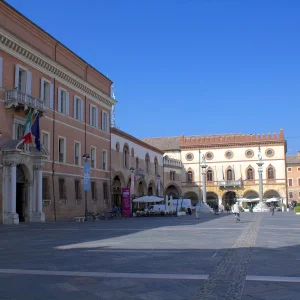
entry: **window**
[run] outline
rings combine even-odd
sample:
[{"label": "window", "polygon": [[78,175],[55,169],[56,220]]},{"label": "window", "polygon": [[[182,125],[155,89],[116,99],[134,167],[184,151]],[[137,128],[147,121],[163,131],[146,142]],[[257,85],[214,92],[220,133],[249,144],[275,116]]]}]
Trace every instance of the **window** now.
[{"label": "window", "polygon": [[136,161],[136,170],[140,169],[139,168],[139,158],[137,156]]},{"label": "window", "polygon": [[294,196],[293,192],[289,192],[289,198],[292,199],[294,198]]},{"label": "window", "polygon": [[272,149],[267,149],[265,152],[265,153],[267,157],[271,157],[274,156],[274,150]]},{"label": "window", "polygon": [[18,90],[24,93],[26,93],[26,88],[27,74],[26,70],[24,70],[20,68],[19,67],[18,83]]},{"label": "window", "polygon": [[129,164],[128,159],[129,161],[129,149],[127,145],[125,144],[123,148],[123,167],[126,168],[127,168]]},{"label": "window", "polygon": [[80,182],[79,180],[75,180],[75,198],[76,200],[81,199],[81,195]]},{"label": "window", "polygon": [[248,168],[247,173],[247,180],[253,180],[254,178],[253,173],[253,169],[252,168]]},{"label": "window", "polygon": [[45,177],[43,177],[42,182],[42,191],[43,199],[50,199],[50,197],[49,194],[50,196],[49,190],[50,192],[49,185],[49,178]]},{"label": "window", "polygon": [[79,142],[75,142],[74,147],[74,164],[76,165],[80,165],[81,149],[80,150],[81,146],[80,148],[81,144]]},{"label": "window", "polygon": [[109,132],[108,119],[108,114],[106,112],[102,111],[102,118],[101,129],[106,132]]},{"label": "window", "polygon": [[293,179],[288,179],[288,186],[291,186],[289,187],[293,186]]},{"label": "window", "polygon": [[97,199],[96,194],[96,182],[91,182],[91,190],[92,200],[96,200]]},{"label": "window", "polygon": [[228,169],[226,173],[227,175],[227,180],[229,181],[233,180],[233,174],[231,169],[229,169],[229,171]]},{"label": "window", "polygon": [[254,152],[251,150],[246,150],[246,154],[245,152],[247,158],[252,158],[254,156]]},{"label": "window", "polygon": [[300,172],[300,167],[299,168],[298,166],[297,171]]},{"label": "window", "polygon": [[158,173],[158,164],[157,157],[155,157],[154,160],[155,174],[156,176]]},{"label": "window", "polygon": [[290,172],[292,172],[292,168],[290,167],[288,167],[287,171]]},{"label": "window", "polygon": [[145,162],[146,172],[149,173],[149,172],[150,168],[149,170],[150,164],[150,158],[148,152],[145,157]]},{"label": "window", "polygon": [[98,108],[91,104],[90,107],[90,125],[94,127],[98,127]]},{"label": "window", "polygon": [[194,157],[195,156],[191,153],[189,153],[186,155],[186,159],[189,161],[192,161]]},{"label": "window", "polygon": [[120,145],[118,141],[116,144],[116,150],[118,153],[120,149]]},{"label": "window", "polygon": [[51,86],[50,82],[42,78],[41,81],[41,99],[43,102],[45,106],[50,107],[51,88]]},{"label": "window", "polygon": [[61,114],[69,115],[69,93],[65,90],[61,88],[58,88],[58,112],[63,113]]},{"label": "window", "polygon": [[21,139],[23,137],[24,133],[24,125],[20,124],[15,124],[15,137],[13,138],[17,139]]},{"label": "window", "polygon": [[84,106],[83,106],[84,104],[82,100],[76,96],[74,96],[74,119],[78,120],[83,122],[84,120]]},{"label": "window", "polygon": [[65,138],[59,137],[59,162],[65,162],[65,150],[66,152],[65,145],[66,147],[65,142]]},{"label": "window", "polygon": [[212,182],[213,180],[213,174],[212,170],[208,170],[207,173],[207,180],[208,182]]},{"label": "window", "polygon": [[175,176],[176,172],[174,171],[170,171],[170,179],[171,181],[175,181]]},{"label": "window", "polygon": [[131,156],[134,157],[134,148],[132,148],[131,151]]},{"label": "window", "polygon": [[62,199],[66,200],[65,187],[65,179],[60,178],[59,181],[59,196],[62,201]]},{"label": "window", "polygon": [[188,182],[192,182],[193,180],[193,172],[192,171],[188,171],[187,174],[187,180]]},{"label": "window", "polygon": [[42,143],[43,147],[47,149],[49,152],[50,148],[50,134],[46,132],[42,132]]},{"label": "window", "polygon": [[208,160],[212,160],[213,158],[214,157],[212,152],[207,152],[205,155],[206,159]]},{"label": "window", "polygon": [[102,154],[102,168],[103,170],[107,170],[107,151],[104,151],[103,149]]},{"label": "window", "polygon": [[225,157],[228,159],[231,159],[233,156],[233,152],[232,151],[228,151],[225,153]]},{"label": "window", "polygon": [[274,172],[274,168],[273,167],[269,167],[267,172],[268,178],[269,180],[273,180],[275,177]]},{"label": "window", "polygon": [[108,199],[109,198],[108,191],[108,185],[105,181],[105,183],[103,183],[103,193],[104,199]]},{"label": "window", "polygon": [[95,147],[91,147],[91,156],[90,154],[91,160],[91,168],[96,168],[96,149]]}]

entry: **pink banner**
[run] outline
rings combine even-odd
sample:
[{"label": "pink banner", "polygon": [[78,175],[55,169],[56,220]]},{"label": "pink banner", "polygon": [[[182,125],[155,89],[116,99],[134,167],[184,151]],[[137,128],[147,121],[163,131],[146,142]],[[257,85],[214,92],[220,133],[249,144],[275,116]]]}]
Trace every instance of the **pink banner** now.
[{"label": "pink banner", "polygon": [[122,188],[122,205],[123,217],[125,218],[129,218],[131,217],[131,213],[130,196],[130,189],[128,188]]}]

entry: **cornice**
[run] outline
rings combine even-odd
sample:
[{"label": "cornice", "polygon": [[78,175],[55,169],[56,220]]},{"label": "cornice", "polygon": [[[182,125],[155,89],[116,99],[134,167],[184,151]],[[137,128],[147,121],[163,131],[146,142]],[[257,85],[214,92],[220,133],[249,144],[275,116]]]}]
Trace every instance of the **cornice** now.
[{"label": "cornice", "polygon": [[109,108],[117,102],[112,99],[101,91],[95,88],[57,63],[46,57],[46,56],[35,50],[11,34],[0,28],[0,49],[1,49],[14,56],[51,77],[56,79],[76,91],[103,105],[104,104]]}]

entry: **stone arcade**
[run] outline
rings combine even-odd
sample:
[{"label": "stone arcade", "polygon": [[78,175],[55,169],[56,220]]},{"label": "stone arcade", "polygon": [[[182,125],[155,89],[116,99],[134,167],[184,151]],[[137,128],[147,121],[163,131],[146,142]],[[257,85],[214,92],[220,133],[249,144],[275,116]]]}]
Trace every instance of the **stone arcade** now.
[{"label": "stone arcade", "polygon": [[2,175],[2,209],[3,213],[2,218],[2,223],[7,224],[19,224],[19,222],[45,222],[45,216],[42,209],[43,208],[42,195],[42,178],[43,160],[47,155],[47,150],[42,147],[40,152],[34,147],[28,147],[28,145],[24,145],[23,140],[9,140],[2,143],[1,149],[3,170]]}]

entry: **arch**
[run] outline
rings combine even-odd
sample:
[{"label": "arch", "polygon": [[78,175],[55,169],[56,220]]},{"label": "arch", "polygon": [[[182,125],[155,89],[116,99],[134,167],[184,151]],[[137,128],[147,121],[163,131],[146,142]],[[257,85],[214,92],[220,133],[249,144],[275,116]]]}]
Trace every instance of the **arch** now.
[{"label": "arch", "polygon": [[150,157],[148,153],[146,153],[145,158],[145,168],[147,173],[149,173],[150,161]]},{"label": "arch", "polygon": [[129,164],[129,147],[127,143],[125,143],[123,147],[123,166],[124,168],[128,168]]},{"label": "arch", "polygon": [[136,165],[135,169],[138,170],[139,168],[139,157],[136,157]]},{"label": "arch", "polygon": [[236,192],[232,191],[228,191],[224,193],[222,198],[222,202],[224,206],[225,208],[226,206],[227,205],[232,206],[236,201],[237,196]]},{"label": "arch", "polygon": [[257,192],[253,190],[248,190],[244,192],[243,197],[243,198],[252,199],[259,198],[259,196],[258,192]]},{"label": "arch", "polygon": [[206,197],[206,201],[209,206],[212,207],[216,204],[218,204],[218,195],[214,192],[207,192]]},{"label": "arch", "polygon": [[124,176],[122,172],[116,172],[113,176],[113,185],[115,180],[120,182],[121,187],[125,187],[125,183],[126,181]]},{"label": "arch", "polygon": [[156,176],[158,173],[158,160],[156,156],[155,156],[154,160],[155,174]]},{"label": "arch", "polygon": [[131,152],[131,156],[134,157],[135,152],[133,147],[132,146]]},{"label": "arch", "polygon": [[147,185],[144,179],[143,179],[138,182],[136,190],[137,192],[136,194],[139,196],[143,196],[147,194]]},{"label": "arch", "polygon": [[189,191],[185,193],[183,197],[186,199],[190,199],[192,204],[192,205],[196,205],[198,203],[199,199],[199,198],[196,192],[190,191]]},{"label": "arch", "polygon": [[156,189],[155,182],[152,180],[151,180],[148,185],[148,189],[147,193],[148,191],[148,196],[151,196],[156,194]]},{"label": "arch", "polygon": [[269,199],[270,198],[274,198],[272,197],[276,198],[280,198],[281,197],[278,191],[271,189],[266,191],[265,192],[263,198]]},{"label": "arch", "polygon": [[170,183],[165,189],[165,193],[163,194],[170,196],[168,197],[173,196],[173,198],[179,198],[181,194],[181,190],[178,185],[174,183]]},{"label": "arch", "polygon": [[186,176],[186,181],[189,182],[193,182],[194,180],[194,172],[190,167],[187,171]]},{"label": "arch", "polygon": [[208,183],[213,183],[214,181],[214,173],[212,169],[210,168],[212,167],[209,167],[206,174],[206,179]]},{"label": "arch", "polygon": [[271,164],[269,164],[269,165],[266,169],[266,176],[267,180],[275,180],[276,178],[276,171],[275,167]]},{"label": "arch", "polygon": [[251,181],[255,180],[255,169],[250,165],[249,165],[246,170],[245,173],[246,171],[245,175],[246,173],[246,179],[247,181]]},{"label": "arch", "polygon": [[232,181],[233,179],[233,170],[230,166],[226,169],[225,174],[227,182],[228,181]]},{"label": "arch", "polygon": [[116,151],[119,152],[120,148],[120,143],[118,142],[116,142]]}]

